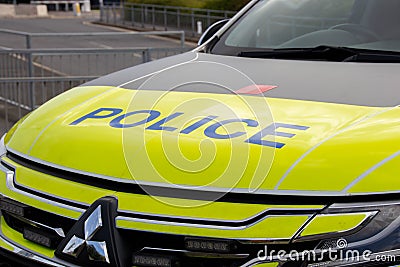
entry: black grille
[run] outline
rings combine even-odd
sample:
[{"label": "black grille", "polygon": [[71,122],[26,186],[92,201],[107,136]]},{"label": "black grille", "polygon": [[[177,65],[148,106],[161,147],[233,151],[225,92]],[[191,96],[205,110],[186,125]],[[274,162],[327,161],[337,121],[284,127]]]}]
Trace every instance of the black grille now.
[{"label": "black grille", "polygon": [[[172,256],[178,260],[181,267],[185,266],[198,267],[232,267],[239,266],[256,257],[258,251],[264,249],[264,245],[258,244],[244,244],[237,241],[229,241],[234,243],[233,249],[225,253],[214,253],[204,252],[202,255],[201,251],[189,251],[185,245],[186,236],[124,229],[118,229],[123,238],[124,248],[128,254],[139,255]],[[23,219],[33,220],[37,222],[53,228],[62,228],[66,234],[72,227],[76,221],[68,218],[50,213],[36,208],[30,207],[29,216]],[[300,244],[282,244],[268,245],[269,249],[274,249],[275,251],[284,250],[288,252],[293,249],[299,250],[312,249],[318,244],[315,242],[305,242]],[[23,234],[24,229],[31,226],[30,224],[20,220],[17,216],[6,212],[2,212],[6,223],[13,229]],[[235,258],[231,255],[240,255],[248,255],[249,256]],[[209,239],[199,236],[198,239],[207,241]],[[216,242],[216,239],[211,240]]]},{"label": "black grille", "polygon": [[[72,227],[75,222],[73,219],[67,218],[50,213],[37,209],[31,207],[31,212],[23,218],[29,220],[45,225],[46,225],[52,228],[60,228],[67,232]],[[17,231],[22,233],[24,227],[31,226],[27,223],[25,223],[17,218],[18,217],[2,210],[2,214],[7,224],[12,228]]]}]

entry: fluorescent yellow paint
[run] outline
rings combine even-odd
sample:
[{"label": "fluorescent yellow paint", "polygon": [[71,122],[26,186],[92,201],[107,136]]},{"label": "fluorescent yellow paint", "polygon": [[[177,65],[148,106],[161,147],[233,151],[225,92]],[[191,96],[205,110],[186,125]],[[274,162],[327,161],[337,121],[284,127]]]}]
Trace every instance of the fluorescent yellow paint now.
[{"label": "fluorescent yellow paint", "polygon": [[384,192],[391,192],[400,191],[400,180],[398,175],[399,171],[400,161],[400,155],[385,163],[385,164],[374,170],[368,175],[362,179],[346,192],[353,193],[360,193],[365,191]]},{"label": "fluorescent yellow paint", "polygon": [[30,251],[34,251],[33,252],[46,257],[50,258],[54,257],[54,250],[45,247],[34,243],[25,239],[24,239],[22,234],[14,230],[7,225],[2,216],[1,219],[1,229],[3,234],[8,238],[14,242],[18,244],[19,247],[26,248]]},{"label": "fluorescent yellow paint", "polygon": [[[177,216],[189,218],[208,219],[238,221],[240,221],[248,219],[268,209],[309,209],[320,210],[324,207],[321,205],[272,205],[250,204],[242,204],[223,202],[215,202],[180,199],[174,199],[161,197],[157,198],[145,195],[137,195],[126,193],[117,193],[116,195],[119,201],[119,209],[124,210],[149,214],[155,214],[169,216]],[[309,211],[310,215],[313,211]]]},{"label": "fluorescent yellow paint", "polygon": [[[77,219],[81,216],[81,213],[79,212],[64,208],[53,205],[44,199],[39,200],[39,199],[27,196],[13,191],[8,188],[6,182],[6,176],[4,172],[0,172],[0,181],[2,181],[0,184],[0,194],[6,196],[19,202],[24,203],[42,210],[72,218]],[[7,158],[4,158],[5,161],[10,162]]]},{"label": "fluorescent yellow paint", "polygon": [[[201,191],[209,187],[229,189],[236,188],[250,192],[255,189],[273,190],[286,172],[301,156],[314,146],[356,122],[384,109],[325,103],[233,95],[180,92],[140,91],[106,87],[75,88],[65,103],[59,97],[35,111],[18,127],[8,144],[9,147],[38,159],[81,171],[143,182],[167,183],[176,185],[198,187]],[[400,149],[400,145],[389,146],[399,129],[395,120],[399,117],[398,111],[394,110],[363,122],[351,129],[329,140],[307,156],[292,170],[278,189],[302,192],[339,192],[371,165],[395,150]],[[112,128],[109,124],[114,117],[102,119],[88,119],[77,125],[70,125],[73,121],[101,107],[123,109],[124,113],[136,110],[154,109],[162,112],[159,118],[145,125],[127,129]],[[272,114],[275,122],[311,127],[307,130],[277,129],[284,132],[296,134],[293,138],[275,137],[276,141],[286,144],[281,150],[243,142],[248,138],[272,122]],[[204,129],[214,122],[233,118],[254,119],[260,123],[260,127],[248,127],[243,123],[235,123],[227,126],[227,130],[219,129],[218,133],[244,131],[246,135],[232,139],[212,139],[205,136]],[[164,124],[179,129],[175,132],[147,130],[145,128],[175,112],[183,112],[184,115]],[[219,116],[216,120],[186,135],[178,133],[192,122],[210,115]],[[274,137],[268,136],[264,140],[274,141]],[[373,149],[370,148],[371,135]],[[129,117],[124,123],[131,122]],[[382,133],[379,129],[388,129]]]},{"label": "fluorescent yellow paint", "polygon": [[4,142],[5,144],[9,143],[10,140],[16,130],[22,123],[31,113],[28,113],[12,126],[9,131],[5,134]]},{"label": "fluorescent yellow paint", "polygon": [[[400,130],[400,108],[393,108],[360,123],[348,130],[332,138],[317,148],[300,162],[287,177],[278,189],[285,190],[304,190],[327,191],[335,191],[340,192],[366,171],[376,164],[400,150],[399,134]],[[358,187],[358,193],[380,192],[382,185],[385,181],[380,178],[376,178],[370,181],[370,186],[363,188]],[[397,173],[393,168],[390,173],[385,173],[385,177],[392,176],[392,179],[396,179]],[[398,187],[393,189],[398,191]]]},{"label": "fluorescent yellow paint", "polygon": [[0,247],[7,250],[12,252],[13,251],[13,247],[11,246],[7,243],[2,240],[0,240]]},{"label": "fluorescent yellow paint", "polygon": [[[278,99],[271,99],[269,100],[275,121],[289,123],[287,124],[305,125],[311,128],[303,133],[298,134],[295,138],[289,139],[281,137],[276,137],[276,140],[287,144],[284,148],[275,150],[275,154],[274,163],[262,188],[269,189],[274,189],[280,179],[285,175],[288,170],[296,161],[313,147],[338,132],[347,127],[356,121],[360,120],[379,110],[375,108],[336,104],[305,101]],[[279,189],[296,191],[301,190],[319,191],[328,190],[331,184],[337,184],[336,179],[334,183],[329,183],[323,178],[314,176],[315,168],[320,168],[319,163],[320,159],[312,157],[313,164],[308,172],[297,172],[290,183],[300,187],[286,187],[286,182],[287,178]],[[312,183],[304,182],[313,178]],[[284,132],[290,132],[290,130],[284,129]],[[336,169],[338,167],[332,163]],[[316,182],[319,185],[315,186]]]},{"label": "fluorescent yellow paint", "polygon": [[[145,195],[138,195],[127,193],[118,193],[111,191],[81,184],[37,172],[26,168],[14,162],[7,158],[4,160],[17,168],[16,181],[20,184],[41,192],[64,198],[72,201],[76,201],[90,205],[96,200],[104,196],[111,196],[115,195],[119,201],[119,209],[121,210],[151,214],[186,217],[193,218],[225,220],[239,221],[248,219],[268,209],[309,209],[320,210],[325,206],[319,205],[273,205],[245,204],[237,205],[236,203],[218,202],[211,202],[181,199],[161,198],[155,198]],[[175,206],[167,204],[174,202]],[[21,201],[19,196],[15,200]]]},{"label": "fluorescent yellow paint", "polygon": [[39,134],[49,125],[59,119],[72,110],[81,108],[86,105],[88,101],[92,103],[95,102],[95,98],[100,95],[108,91],[113,87],[78,87],[70,90],[52,99],[45,104],[29,114],[29,116],[27,117],[12,130],[13,134],[7,137],[7,145],[20,152],[28,154],[31,146]]},{"label": "fluorescent yellow paint", "polygon": [[245,228],[229,229],[214,229],[199,227],[180,225],[176,223],[172,224],[168,223],[162,224],[152,224],[148,222],[132,221],[123,221],[117,220],[117,227],[140,230],[145,231],[167,233],[191,236],[200,236],[214,238],[229,238],[246,239],[250,238],[259,239],[288,239],[292,237],[303,224],[307,221],[309,217],[299,215],[297,216],[274,216],[268,217],[261,221],[255,224]]},{"label": "fluorescent yellow paint", "polygon": [[[181,129],[194,118],[200,118],[208,116],[210,112],[220,116],[221,120],[242,117],[261,121],[266,120],[262,127],[273,123],[261,106],[260,110],[267,115],[263,117],[251,112],[255,111],[248,107],[265,105],[265,100],[261,98],[251,98],[246,102],[240,97],[233,95],[232,96],[203,94],[198,99],[202,108],[198,110],[191,107],[176,108],[181,103],[193,99],[193,93],[171,93],[164,96],[164,92],[150,91],[136,95],[134,90],[115,89],[112,95],[105,95],[96,99],[95,103],[80,108],[68,113],[61,119],[47,128],[46,132],[39,137],[30,154],[34,157],[74,169],[116,177],[132,179],[132,175],[138,180],[144,180],[148,182],[171,182],[175,184],[198,186],[210,185],[217,187],[231,188],[237,183],[245,170],[247,161],[243,159],[243,155],[252,155],[248,176],[262,168],[263,179],[268,173],[268,162],[272,161],[274,150],[270,149],[263,149],[258,146],[250,146],[243,141],[262,129],[260,127],[248,127],[248,135],[236,140],[216,140],[212,143],[201,131],[187,136],[180,135],[177,141],[177,134],[164,131],[144,131],[144,127],[138,127],[125,130],[109,127],[109,123],[113,118],[99,120],[91,119],[85,121],[78,125],[69,125],[75,120],[101,107],[123,108],[125,112],[130,112],[128,106],[131,101],[139,101],[133,106],[134,110],[145,110],[149,109],[160,110],[163,118],[179,110],[186,114],[175,121],[174,127]],[[185,156],[189,146],[193,150],[200,146],[205,157],[196,162],[188,161]],[[229,107],[241,105],[233,114],[225,105]],[[236,127],[243,130],[243,123],[236,123]],[[163,99],[154,107],[154,101],[159,98]],[[242,180],[248,184],[253,176]],[[123,150],[132,152],[124,155]],[[130,171],[124,161],[130,164]],[[195,169],[188,171],[187,166]],[[265,163],[261,168],[259,162]],[[132,135],[136,135],[132,138],[126,138]],[[128,158],[132,153],[133,159]],[[130,123],[128,118],[125,123]],[[140,135],[145,132],[145,136]]]},{"label": "fluorescent yellow paint", "polygon": [[316,235],[331,233],[339,233],[348,231],[353,229],[360,225],[367,217],[367,215],[362,213],[355,213],[351,214],[347,214],[317,215],[305,228],[302,232],[300,236],[302,237]]},{"label": "fluorescent yellow paint", "polygon": [[29,169],[18,164],[8,159],[11,164],[16,167],[16,179],[17,183],[28,187],[40,192],[46,193],[69,200],[78,202],[90,205],[95,201],[100,198],[104,196],[110,196],[115,195],[114,191],[107,190],[94,187],[74,182],[52,176]]},{"label": "fluorescent yellow paint", "polygon": [[[171,184],[205,190],[209,187],[216,188],[235,188],[250,192],[254,189],[273,190],[287,170],[305,153],[325,139],[332,137],[306,156],[289,174],[278,189],[299,192],[340,192],[364,172],[383,159],[400,150],[400,144],[397,139],[400,131],[399,108],[368,118],[375,113],[386,109],[280,99],[267,99],[262,97],[180,92],[139,91],[108,87],[81,87],[70,91],[45,104],[15,126],[7,136],[6,143],[9,148],[43,161],[81,171],[140,182]],[[270,208],[291,209],[322,209],[322,206],[274,205],[245,204],[161,198],[110,191],[83,185],[29,170],[5,158],[6,161],[17,167],[17,181],[36,190],[68,199],[90,204],[102,196],[113,195],[118,197],[120,210],[192,218],[238,221],[245,220]],[[153,224],[147,221],[117,221],[117,226],[130,229],[194,236],[224,238],[289,239],[310,219],[305,215],[291,216],[270,216],[249,227],[240,228],[216,229],[175,224]],[[373,172],[351,188],[350,193],[366,193],[400,190],[400,184],[395,179],[400,161],[396,158]],[[347,215],[316,216],[300,235],[308,236],[326,233],[347,231],[359,225],[365,218],[365,214],[345,214]],[[281,149],[246,143],[245,140],[273,122],[305,126],[309,130],[277,129],[282,132],[295,134],[294,138],[276,137],[274,141],[286,143]],[[160,111],[161,117],[145,125],[127,129],[112,128],[109,124],[112,119],[127,112],[150,109]],[[9,190],[4,182],[0,184],[0,193],[11,198],[46,211],[77,219],[81,214]],[[245,135],[232,139],[212,139],[204,135],[205,128],[216,122],[234,118],[253,119],[261,124],[257,127],[248,127],[242,123],[235,123],[217,131],[220,135],[244,130]],[[70,125],[73,121],[101,107],[122,109],[123,113],[104,119],[88,119],[77,125]],[[183,115],[164,124],[179,129],[173,132],[148,130],[147,127],[174,113],[183,111]],[[219,117],[186,136],[178,132],[202,118],[212,115]],[[2,223],[2,228],[11,239],[30,248],[36,246]],[[263,139],[273,141],[274,137],[268,136]],[[0,173],[0,179],[5,180],[4,174]],[[124,123],[132,123],[128,117]],[[340,133],[352,124],[352,128]]]}]

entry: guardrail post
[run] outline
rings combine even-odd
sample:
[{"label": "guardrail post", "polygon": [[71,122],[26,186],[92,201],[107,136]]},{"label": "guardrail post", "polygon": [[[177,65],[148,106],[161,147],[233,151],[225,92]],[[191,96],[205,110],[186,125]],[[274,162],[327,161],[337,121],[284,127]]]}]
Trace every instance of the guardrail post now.
[{"label": "guardrail post", "polygon": [[112,7],[113,15],[113,23],[116,24],[116,6],[114,2]]},{"label": "guardrail post", "polygon": [[105,8],[106,18],[106,22],[109,23],[109,8],[107,8],[109,7]]},{"label": "guardrail post", "polygon": [[142,62],[145,63],[151,61],[150,49],[145,49],[144,51],[143,49],[142,56]]},{"label": "guardrail post", "polygon": [[164,6],[163,14],[164,18],[164,30],[167,31],[168,30],[167,21],[167,10]]},{"label": "guardrail post", "polygon": [[100,5],[100,21],[103,22],[104,22],[104,6],[102,5]]},{"label": "guardrail post", "polygon": [[30,106],[31,110],[34,110],[35,108],[35,96],[34,79],[33,81],[34,73],[34,67],[33,60],[32,51],[27,51],[28,70],[28,76],[32,79],[29,83],[29,90]]},{"label": "guardrail post", "polygon": [[153,4],[152,9],[152,22],[153,30],[157,29],[156,28],[155,23],[155,18],[156,14],[155,10],[155,6]]},{"label": "guardrail post", "polygon": [[123,26],[125,23],[125,4],[126,3],[122,2],[122,9],[120,17],[120,19]]},{"label": "guardrail post", "polygon": [[207,23],[206,28],[207,28],[211,25],[211,21],[210,14],[211,16],[210,11],[211,10],[207,10]]},{"label": "guardrail post", "polygon": [[185,31],[181,31],[181,37],[180,41],[181,43],[181,47],[184,48],[185,46]]},{"label": "guardrail post", "polygon": [[142,28],[146,27],[145,26],[144,15],[144,6],[141,6],[141,16]]},{"label": "guardrail post", "polygon": [[[27,58],[28,70],[28,76],[31,78],[35,77],[34,76],[34,67],[33,62],[32,51],[27,51],[26,58]],[[30,105],[32,111],[35,107],[34,82],[33,80],[29,82],[29,89]],[[27,34],[25,35],[26,39],[26,47],[27,49],[31,49],[32,47],[32,36],[31,34]]]},{"label": "guardrail post", "polygon": [[136,25],[135,24],[135,5],[132,5],[131,8],[132,15],[131,13],[132,26]]},{"label": "guardrail post", "polygon": [[195,36],[195,20],[194,11],[192,8],[191,13],[191,20],[192,32],[192,36]]},{"label": "guardrail post", "polygon": [[180,18],[181,20],[180,15],[180,10],[182,9],[178,8],[176,13],[177,15],[177,28],[180,29],[180,23],[181,25]]},{"label": "guardrail post", "polygon": [[4,104],[5,116],[6,130],[9,130],[9,123],[8,108],[8,104],[6,100],[7,100],[7,91],[8,91],[5,87],[2,91],[5,93],[3,94],[5,99]]},{"label": "guardrail post", "polygon": [[31,36],[32,35],[28,34],[26,36],[26,47],[27,49],[31,49]]}]

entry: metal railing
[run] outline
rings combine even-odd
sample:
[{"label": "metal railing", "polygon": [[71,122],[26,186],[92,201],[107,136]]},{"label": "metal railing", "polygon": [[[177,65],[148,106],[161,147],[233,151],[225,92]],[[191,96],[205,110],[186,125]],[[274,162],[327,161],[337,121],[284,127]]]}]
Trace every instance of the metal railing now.
[{"label": "metal railing", "polygon": [[[157,59],[181,53],[190,50],[185,47],[183,32],[155,32],[154,35],[176,35],[181,36],[181,42],[176,42],[175,47],[159,48],[140,47],[134,48],[62,48],[32,49],[35,37],[86,36],[102,36],[137,35],[129,32],[107,33],[45,34],[31,34],[0,29],[0,33],[18,35],[25,38],[25,46],[29,49],[6,49],[0,50],[0,111],[5,119],[5,124],[6,131],[17,120],[30,111],[52,98],[69,89],[103,75]],[[153,33],[136,33],[140,35],[153,35]]]},{"label": "metal railing", "polygon": [[122,32],[91,32],[69,33],[30,33],[24,32],[5,29],[0,29],[0,34],[5,34],[19,36],[25,38],[25,48],[29,49],[33,48],[33,43],[35,38],[39,38],[70,37],[110,37],[133,36],[131,37],[140,36],[165,36],[167,37],[178,36],[180,41],[180,47],[185,48],[185,32],[177,30],[178,31],[162,31],[140,32],[134,32],[130,31]]},{"label": "metal railing", "polygon": [[[46,101],[71,87],[71,84],[67,81],[78,81],[82,83],[103,75],[129,67],[164,57],[174,55],[189,50],[184,48],[135,48],[129,49],[50,49],[0,50],[0,97],[7,98],[9,104],[18,103],[19,107],[28,110],[32,110]],[[24,92],[23,96],[20,94],[4,93],[4,89]],[[6,95],[14,97],[6,97]]]},{"label": "metal railing", "polygon": [[77,86],[92,79],[96,78],[96,76],[92,77],[87,76],[81,77],[70,77],[31,77],[9,78],[0,78],[0,114],[4,119],[4,123],[3,127],[0,131],[8,130],[15,122],[32,110],[32,100],[35,99],[36,103],[43,103],[55,96],[59,95],[69,89]]},{"label": "metal railing", "polygon": [[231,11],[213,10],[207,9],[191,8],[171,6],[166,6],[146,4],[125,3],[122,5],[106,5],[101,7],[100,18],[101,22],[109,24],[131,26],[145,29],[162,30],[183,30],[190,36],[195,37],[199,37],[204,30],[217,21],[224,19],[233,17],[237,12]]}]

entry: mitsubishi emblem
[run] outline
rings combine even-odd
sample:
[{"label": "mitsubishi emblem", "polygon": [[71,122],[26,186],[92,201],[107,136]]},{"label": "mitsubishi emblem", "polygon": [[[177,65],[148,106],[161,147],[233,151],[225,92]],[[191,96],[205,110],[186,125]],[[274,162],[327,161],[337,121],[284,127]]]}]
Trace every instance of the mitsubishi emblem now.
[{"label": "mitsubishi emblem", "polygon": [[82,250],[86,248],[90,260],[99,261],[110,263],[108,255],[107,246],[105,241],[93,241],[92,239],[96,232],[103,226],[102,223],[101,204],[95,210],[86,220],[84,224],[84,238],[81,238],[74,235],[73,236],[62,251],[64,253],[76,258],[81,254]]},{"label": "mitsubishi emblem", "polygon": [[116,221],[118,206],[118,199],[112,196],[103,197],[95,201],[80,217],[68,231],[65,237],[60,243],[55,251],[55,255],[59,258],[71,263],[81,266],[110,267],[126,266],[131,260],[131,255],[130,251],[126,251],[126,247],[125,242],[116,226]]}]

